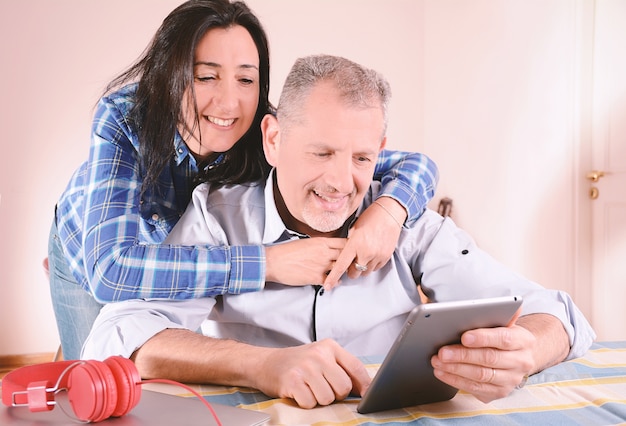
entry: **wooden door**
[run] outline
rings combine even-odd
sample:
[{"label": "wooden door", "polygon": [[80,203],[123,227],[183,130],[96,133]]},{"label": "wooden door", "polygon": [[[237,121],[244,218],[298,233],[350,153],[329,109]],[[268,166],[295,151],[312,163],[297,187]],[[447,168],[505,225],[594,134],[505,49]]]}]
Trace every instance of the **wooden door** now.
[{"label": "wooden door", "polygon": [[626,340],[626,0],[596,0],[593,77],[592,158],[592,169],[584,172],[587,176],[591,201],[592,231],[592,278],[591,297],[592,311],[591,320],[600,340]]}]

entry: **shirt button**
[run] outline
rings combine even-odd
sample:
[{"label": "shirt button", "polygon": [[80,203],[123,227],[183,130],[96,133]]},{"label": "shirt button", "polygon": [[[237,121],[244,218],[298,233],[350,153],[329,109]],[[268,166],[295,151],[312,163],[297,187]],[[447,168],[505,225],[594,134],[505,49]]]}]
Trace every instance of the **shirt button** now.
[{"label": "shirt button", "polygon": [[156,220],[160,219],[159,218],[158,214],[154,213],[152,216],[152,219],[156,221]]},{"label": "shirt button", "polygon": [[181,148],[179,148],[178,151],[178,153],[182,154],[183,153],[183,149]]},{"label": "shirt button", "polygon": [[324,288],[321,288],[319,292],[319,296],[323,296],[324,294]]}]

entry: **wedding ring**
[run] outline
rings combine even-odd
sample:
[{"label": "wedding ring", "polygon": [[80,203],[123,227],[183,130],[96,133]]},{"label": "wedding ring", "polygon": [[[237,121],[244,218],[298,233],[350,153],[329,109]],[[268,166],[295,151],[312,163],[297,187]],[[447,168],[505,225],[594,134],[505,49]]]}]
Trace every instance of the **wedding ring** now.
[{"label": "wedding ring", "polygon": [[356,269],[361,272],[364,272],[368,270],[368,267],[364,265],[361,265],[355,261],[354,264]]},{"label": "wedding ring", "polygon": [[496,371],[493,367],[491,370],[492,370],[492,374],[490,379],[489,379],[487,383],[491,384],[494,380],[496,375]]}]

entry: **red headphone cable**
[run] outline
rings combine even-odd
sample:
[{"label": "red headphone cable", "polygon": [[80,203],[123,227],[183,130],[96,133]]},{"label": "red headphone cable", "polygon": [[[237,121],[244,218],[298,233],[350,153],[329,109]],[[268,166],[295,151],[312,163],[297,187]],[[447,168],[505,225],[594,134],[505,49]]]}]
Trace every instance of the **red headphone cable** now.
[{"label": "red headphone cable", "polygon": [[139,384],[157,383],[172,384],[183,388],[198,398],[210,411],[212,415],[218,426],[222,426],[217,414],[210,403],[195,390],[189,386],[182,383],[167,379],[150,379],[148,380],[142,380]]}]

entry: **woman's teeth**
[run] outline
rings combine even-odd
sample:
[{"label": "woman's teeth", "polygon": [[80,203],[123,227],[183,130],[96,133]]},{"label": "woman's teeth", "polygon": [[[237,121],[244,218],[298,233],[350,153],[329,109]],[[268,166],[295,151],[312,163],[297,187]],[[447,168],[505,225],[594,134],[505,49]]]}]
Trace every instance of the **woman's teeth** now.
[{"label": "woman's teeth", "polygon": [[219,126],[223,127],[227,127],[233,124],[235,120],[236,119],[222,119],[215,117],[208,116],[208,121]]}]

